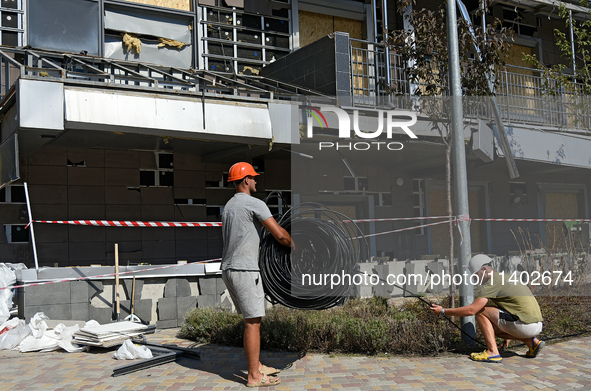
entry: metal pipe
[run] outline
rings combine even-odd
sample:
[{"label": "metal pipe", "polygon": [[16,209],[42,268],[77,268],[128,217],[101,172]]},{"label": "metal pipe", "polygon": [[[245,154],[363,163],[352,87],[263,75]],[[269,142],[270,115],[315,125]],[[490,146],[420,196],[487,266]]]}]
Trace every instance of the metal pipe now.
[{"label": "metal pipe", "polygon": [[[386,63],[385,61],[386,68],[385,72],[386,74],[386,83],[389,89],[391,83],[390,82],[390,66],[389,49],[389,45],[387,45],[388,31],[388,27],[387,4],[387,0],[382,0],[382,12],[383,40],[385,44],[385,49]],[[392,97],[389,93],[388,98]]]},{"label": "metal pipe", "polygon": [[[572,11],[570,9],[569,11],[569,24],[570,30],[569,28],[570,34],[571,47],[572,53],[572,59],[573,65],[572,63],[573,76],[576,72],[576,64],[575,45],[573,27]],[[576,79],[575,82],[576,84]]]},{"label": "metal pipe", "polygon": [[[519,178],[519,173],[516,166],[512,152],[509,145],[496,98],[494,95],[494,89],[488,73],[485,76],[487,80],[489,92],[491,93],[493,115],[497,129],[496,135],[505,156],[506,163],[511,179]],[[471,20],[467,9],[461,0],[456,0],[461,12],[462,17],[468,22],[471,34],[475,39],[475,34],[473,30]],[[479,58],[481,57],[481,53],[480,48],[476,45],[474,40],[474,48]]]},{"label": "metal pipe", "polygon": [[34,257],[35,267],[36,271],[39,272],[38,259],[34,230],[33,225],[33,220],[31,210],[30,198],[29,195],[27,182],[24,182],[24,187],[26,199],[28,215],[29,217],[29,227],[31,235],[32,244]]},{"label": "metal pipe", "polygon": [[[463,120],[462,96],[459,55],[459,48],[456,13],[456,5],[454,0],[448,0],[447,5],[448,48],[449,56],[450,89],[451,101],[452,142],[456,209],[459,217],[459,227],[461,235],[459,262],[459,274],[463,274],[467,271],[469,259],[471,252],[471,239],[469,223],[469,213],[468,190],[465,151],[465,142]],[[461,317],[461,328],[470,338],[463,336],[464,343],[473,344],[471,338],[475,338],[475,320],[474,316]],[[474,299],[473,287],[465,281],[460,287],[460,306],[470,305]]]}]

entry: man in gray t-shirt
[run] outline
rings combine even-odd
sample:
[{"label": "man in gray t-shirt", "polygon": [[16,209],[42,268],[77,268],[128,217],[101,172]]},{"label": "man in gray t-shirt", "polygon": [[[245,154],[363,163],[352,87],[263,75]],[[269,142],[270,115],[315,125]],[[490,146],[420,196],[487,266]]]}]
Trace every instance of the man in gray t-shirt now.
[{"label": "man in gray t-shirt", "polygon": [[248,366],[248,375],[247,386],[252,387],[275,385],[280,383],[280,379],[275,376],[269,376],[279,373],[276,369],[264,366],[260,362],[260,331],[261,319],[265,314],[264,292],[258,266],[259,249],[262,226],[266,228],[278,242],[285,246],[294,247],[293,242],[288,232],[277,223],[265,203],[251,196],[256,190],[256,182],[254,177],[259,175],[250,164],[241,162],[233,165],[230,169],[228,181],[234,183],[237,193],[226,203],[222,216],[223,247],[222,262],[222,276],[234,304],[238,312],[243,315],[245,325],[244,344]]}]

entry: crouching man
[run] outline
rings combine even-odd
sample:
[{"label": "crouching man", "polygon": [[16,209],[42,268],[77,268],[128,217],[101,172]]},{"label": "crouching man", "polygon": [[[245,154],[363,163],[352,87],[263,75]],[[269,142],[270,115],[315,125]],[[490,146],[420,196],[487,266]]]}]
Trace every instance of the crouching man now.
[{"label": "crouching man", "polygon": [[449,316],[475,316],[478,325],[485,340],[487,349],[480,353],[472,353],[470,358],[475,361],[501,363],[502,359],[498,351],[495,336],[507,340],[513,339],[521,341],[527,345],[529,349],[525,357],[536,358],[545,345],[545,341],[540,341],[536,337],[542,330],[542,315],[537,301],[527,286],[520,283],[515,284],[503,279],[501,275],[495,272],[491,266],[492,259],[484,254],[475,255],[470,261],[469,268],[472,273],[478,275],[480,283],[475,292],[475,299],[473,303],[464,307],[446,309],[437,305],[432,305],[431,310],[438,314],[445,314]]}]

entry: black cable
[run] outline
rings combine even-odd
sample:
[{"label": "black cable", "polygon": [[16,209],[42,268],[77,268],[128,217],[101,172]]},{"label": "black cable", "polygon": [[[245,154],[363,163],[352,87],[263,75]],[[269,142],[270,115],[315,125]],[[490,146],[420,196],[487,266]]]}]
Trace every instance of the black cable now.
[{"label": "black cable", "polygon": [[[296,251],[292,253],[290,248],[281,245],[267,232],[261,242],[259,266],[264,288],[269,301],[281,304],[289,308],[313,310],[327,309],[343,303],[351,294],[352,283],[351,278],[356,274],[354,270],[359,260],[369,260],[369,247],[362,232],[356,224],[349,222],[349,217],[316,203],[302,203],[286,212],[277,223],[289,232],[296,246]],[[332,275],[349,276],[349,280],[331,286],[331,281],[325,278]]]},{"label": "black cable", "polygon": [[[290,248],[283,246],[276,241],[270,233],[266,232],[261,242],[259,265],[262,281],[268,300],[274,304],[278,303],[290,308],[306,310],[318,310],[327,309],[342,304],[351,294],[351,288],[355,285],[354,281],[342,281],[331,287],[331,280],[323,280],[323,276],[352,276],[361,274],[354,268],[361,261],[370,259],[369,246],[361,229],[346,216],[320,204],[314,203],[302,203],[286,212],[278,221],[279,225],[289,232],[296,246],[296,251],[292,253]],[[395,284],[389,284],[410,294],[430,307],[434,305],[404,288]],[[463,330],[447,316],[442,316],[477,344],[484,345]],[[265,200],[272,198],[270,193]],[[306,281],[305,275],[311,276]]]}]

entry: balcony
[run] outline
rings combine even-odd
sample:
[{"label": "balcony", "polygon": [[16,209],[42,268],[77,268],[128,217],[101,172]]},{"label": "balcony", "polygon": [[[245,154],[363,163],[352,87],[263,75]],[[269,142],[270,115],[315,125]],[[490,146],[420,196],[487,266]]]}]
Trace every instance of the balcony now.
[{"label": "balcony", "polygon": [[[496,72],[495,76],[498,82],[495,94],[503,122],[534,125],[539,127],[582,132],[591,132],[591,97],[577,92],[583,90],[582,84],[574,84],[573,91],[563,91],[555,96],[549,93],[555,85],[553,80],[546,79],[540,70],[509,65],[505,70]],[[409,109],[417,109],[416,105],[411,97],[411,93],[421,87],[421,83],[411,83],[406,70],[407,65],[400,55],[390,52],[387,57],[384,47],[368,42],[349,39],[352,101],[355,106],[382,107],[394,105],[398,108]],[[480,99],[481,104],[471,105],[465,112],[466,117],[491,117],[490,110],[484,99]]]}]

